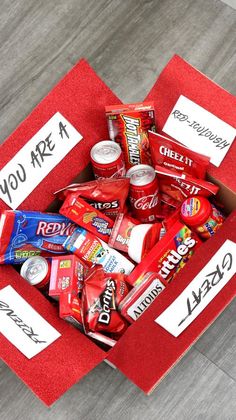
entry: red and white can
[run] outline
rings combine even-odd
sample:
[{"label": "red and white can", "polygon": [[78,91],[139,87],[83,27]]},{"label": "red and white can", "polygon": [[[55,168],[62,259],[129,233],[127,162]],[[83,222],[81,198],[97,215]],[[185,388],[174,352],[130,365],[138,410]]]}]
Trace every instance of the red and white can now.
[{"label": "red and white can", "polygon": [[96,179],[107,178],[119,178],[125,176],[125,166],[123,158],[122,150],[118,144],[110,140],[104,140],[94,145],[90,153],[91,161],[93,168],[94,175]]},{"label": "red and white can", "polygon": [[40,289],[45,289],[49,286],[50,274],[50,267],[48,261],[44,258],[40,256],[35,256],[28,258],[23,264],[20,271],[21,276],[30,284]]},{"label": "red and white can", "polygon": [[134,166],[128,170],[126,176],[130,178],[130,195],[129,197],[132,209],[133,215],[135,218],[142,222],[154,222],[158,213],[160,200],[159,197],[159,189],[158,182],[154,168],[148,165],[140,164]]}]

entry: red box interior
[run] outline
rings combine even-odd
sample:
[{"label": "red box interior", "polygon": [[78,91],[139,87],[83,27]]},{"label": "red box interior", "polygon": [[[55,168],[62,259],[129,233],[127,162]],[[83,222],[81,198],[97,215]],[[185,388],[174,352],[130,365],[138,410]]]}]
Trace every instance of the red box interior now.
[{"label": "red box interior", "polygon": [[[132,325],[108,354],[72,326],[59,319],[58,310],[38,291],[24,282],[14,268],[7,266],[0,266],[0,288],[11,285],[52,325],[61,333],[61,337],[33,359],[29,360],[1,335],[0,340],[0,356],[47,405],[52,404],[65,391],[105,358],[114,364],[144,391],[149,393],[161,379],[232,300],[236,292],[235,275],[230,281],[188,328],[176,339],[153,321],[177,297],[223,243],[227,238],[236,242],[236,211],[227,220],[215,236],[202,245],[174,281],[163,291],[161,295],[137,321]],[[85,61],[81,60],[61,81],[4,143],[1,147],[2,168],[25,143],[58,111],[71,122],[84,138],[54,169],[19,207],[26,210],[46,210],[52,201],[54,192],[72,181],[80,172],[83,177],[85,168],[89,162],[89,152],[93,144],[108,137],[104,106],[121,102],[101,80]],[[160,132],[180,93],[186,96],[235,127],[236,121],[236,100],[228,93],[212,82],[176,55],[163,71],[146,99],[155,101],[157,125]],[[232,176],[236,154],[235,142],[220,167],[216,168],[211,165],[209,173],[221,186],[222,196],[228,201],[230,210],[235,207],[236,180]],[[0,210],[8,207],[0,200]]]}]

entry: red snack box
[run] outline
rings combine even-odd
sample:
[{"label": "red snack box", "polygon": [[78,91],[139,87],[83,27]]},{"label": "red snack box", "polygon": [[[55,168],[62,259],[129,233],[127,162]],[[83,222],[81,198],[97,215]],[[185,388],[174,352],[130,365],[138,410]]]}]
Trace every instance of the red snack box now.
[{"label": "red snack box", "polygon": [[83,199],[72,193],[65,199],[64,203],[60,209],[60,213],[72,220],[80,226],[84,228],[97,236],[106,242],[108,242],[110,236],[111,230],[115,222],[99,211],[87,203]]},{"label": "red snack box", "polygon": [[206,175],[206,172],[211,159],[198,153],[194,152],[176,141],[155,133],[149,131],[149,141],[152,160],[154,166],[158,165],[171,170],[181,173],[189,174],[190,176],[195,178],[204,179]]},{"label": "red snack box", "polygon": [[88,269],[85,263],[80,260],[77,256],[73,255],[66,255],[64,256],[53,257],[51,263],[51,271],[49,292],[49,296],[54,298],[58,298],[62,292],[66,292],[71,293],[76,287],[80,290],[83,286],[84,277],[87,275]]},{"label": "red snack box", "polygon": [[160,294],[165,288],[165,282],[159,274],[151,272],[149,272],[142,278],[141,283],[136,284],[136,285],[128,294],[120,304],[119,309],[124,317],[131,323],[137,320]]},{"label": "red snack box", "polygon": [[122,150],[123,150],[126,168],[127,170],[131,167],[137,164],[151,164],[151,159],[149,147],[148,130],[155,131],[155,125],[154,102],[144,102],[142,103],[138,103],[123,105],[119,105],[107,106],[105,107],[107,119],[110,138],[120,144]]},{"label": "red snack box", "polygon": [[201,243],[201,241],[194,232],[192,232],[187,226],[177,221],[167,232],[165,236],[159,241],[127,278],[127,281],[133,286],[139,282],[146,273],[151,271],[156,272],[167,282],[171,282],[176,275],[184,266],[188,261]]},{"label": "red snack box", "polygon": [[[193,281],[200,272],[207,267],[211,258],[216,263],[216,254],[226,242],[236,242],[236,212],[234,211],[226,220],[219,231],[198,249],[188,263],[187,267],[178,273],[175,280],[127,331],[110,351],[106,352],[93,342],[86,336],[58,317],[58,313],[54,306],[37,290],[21,279],[19,274],[12,266],[0,265],[1,290],[10,285],[45,319],[61,333],[61,337],[30,361],[0,333],[0,357],[42,401],[50,405],[70,387],[105,359],[114,365],[127,377],[146,393],[151,393],[161,381],[230,303],[235,296],[236,288],[235,274],[204,310],[185,330],[177,339],[154,321],[162,312],[166,310]],[[84,169],[89,162],[89,152],[93,144],[107,136],[107,127],[103,117],[103,105],[120,101],[108,88],[83,59],[66,76],[35,109],[4,143],[1,147],[2,167],[6,164],[20,149],[48,120],[55,113],[59,111],[70,121],[79,132],[86,133],[86,141],[81,141],[27,197],[21,208],[44,211],[51,204],[53,191],[58,190],[71,182],[76,175],[80,174],[80,182],[88,180],[88,171]],[[179,57],[175,56],[169,62],[147,98],[158,103],[158,129],[162,129],[180,94],[184,95],[197,103],[229,124],[236,127],[236,99]],[[235,167],[236,145],[235,141],[219,168],[210,165],[208,173],[212,180],[220,185],[219,198],[229,212],[234,210],[236,205],[236,178],[232,176]],[[1,200],[0,205],[1,209],[7,209],[6,204]]]},{"label": "red snack box", "polygon": [[60,294],[59,301],[59,316],[64,320],[72,324],[76,327],[80,329],[82,329],[83,328],[81,311],[81,300],[78,295],[78,289],[77,291],[76,288],[71,292],[63,292]]},{"label": "red snack box", "polygon": [[168,194],[170,196],[176,200],[181,202],[190,196],[195,195],[200,195],[206,197],[208,197],[213,194],[215,195],[220,188],[216,185],[207,181],[194,178],[187,175],[165,169],[157,165],[156,164],[155,168],[157,175],[161,192]]}]

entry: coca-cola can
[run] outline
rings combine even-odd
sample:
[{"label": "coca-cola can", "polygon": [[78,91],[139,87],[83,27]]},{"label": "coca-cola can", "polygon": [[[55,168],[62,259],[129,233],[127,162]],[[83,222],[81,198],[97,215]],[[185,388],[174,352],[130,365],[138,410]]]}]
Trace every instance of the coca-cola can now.
[{"label": "coca-cola can", "polygon": [[133,216],[137,219],[142,222],[154,222],[158,213],[160,200],[159,197],[159,189],[158,182],[154,168],[148,165],[143,164],[139,164],[134,166],[128,170],[126,176],[130,178],[130,197],[129,195],[130,203],[132,208]]},{"label": "coca-cola can", "polygon": [[45,289],[48,287],[50,278],[50,267],[48,261],[44,258],[40,256],[34,256],[29,258],[23,263],[23,264],[20,271],[21,276],[31,285],[36,287],[39,289]]},{"label": "coca-cola can", "polygon": [[123,158],[122,150],[118,144],[110,140],[104,140],[94,145],[90,153],[91,161],[95,178],[97,179],[106,178],[119,178],[125,176],[125,166]]}]

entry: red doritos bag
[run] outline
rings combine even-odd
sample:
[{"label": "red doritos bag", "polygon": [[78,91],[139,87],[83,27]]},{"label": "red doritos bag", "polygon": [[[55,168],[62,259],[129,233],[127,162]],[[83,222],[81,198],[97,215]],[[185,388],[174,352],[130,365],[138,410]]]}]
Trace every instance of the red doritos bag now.
[{"label": "red doritos bag", "polygon": [[96,266],[91,272],[85,280],[82,299],[82,315],[85,332],[97,332],[113,334],[122,334],[127,327],[127,322],[122,317],[118,311],[118,307],[120,303],[127,294],[129,290],[125,281],[126,276],[120,273],[105,273],[101,266]]},{"label": "red doritos bag", "polygon": [[96,209],[103,213],[114,220],[118,214],[124,212],[125,208],[125,202],[128,195],[129,190],[129,186],[130,180],[127,178],[121,178],[117,179],[111,178],[96,180],[79,184],[72,184],[56,192],[55,193],[60,200],[64,200],[71,193],[76,193],[76,196],[81,197],[85,200]]}]

